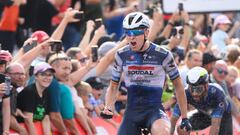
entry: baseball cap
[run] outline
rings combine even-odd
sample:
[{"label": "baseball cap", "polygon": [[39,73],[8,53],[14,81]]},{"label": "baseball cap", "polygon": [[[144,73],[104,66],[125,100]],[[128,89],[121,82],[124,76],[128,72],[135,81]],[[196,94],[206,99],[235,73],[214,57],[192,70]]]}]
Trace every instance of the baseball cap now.
[{"label": "baseball cap", "polygon": [[0,50],[0,61],[10,62],[12,60],[12,56],[10,52],[6,50]]},{"label": "baseball cap", "polygon": [[214,25],[215,27],[219,24],[231,24],[231,22],[227,16],[225,15],[220,15],[216,17],[214,21]]},{"label": "baseball cap", "polygon": [[221,59],[214,56],[214,55],[208,52],[204,52],[206,53],[203,53],[203,59],[202,64],[203,66],[208,64],[212,62],[214,62],[218,60],[219,60]]},{"label": "baseball cap", "polygon": [[46,32],[42,31],[38,30],[40,31],[35,31],[31,36],[31,38],[37,38],[37,42],[40,43],[41,43],[47,39],[49,38],[49,36]]},{"label": "baseball cap", "polygon": [[99,47],[98,52],[99,56],[102,57],[110,50],[116,46],[118,45],[116,43],[111,41],[106,41],[108,42],[105,42]]},{"label": "baseball cap", "polygon": [[44,71],[50,70],[51,72],[55,72],[55,71],[48,63],[44,62],[39,62],[41,63],[37,63],[34,68],[34,72],[35,76],[36,74],[46,72]]},{"label": "baseball cap", "polygon": [[105,85],[101,82],[100,78],[96,77],[92,77],[88,78],[85,82],[86,82],[91,85],[92,88],[99,90],[99,89],[103,89]]}]

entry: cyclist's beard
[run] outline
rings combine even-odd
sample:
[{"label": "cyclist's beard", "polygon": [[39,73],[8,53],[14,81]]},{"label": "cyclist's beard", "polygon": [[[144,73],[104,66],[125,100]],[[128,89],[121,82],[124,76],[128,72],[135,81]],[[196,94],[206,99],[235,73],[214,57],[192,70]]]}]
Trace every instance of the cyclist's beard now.
[{"label": "cyclist's beard", "polygon": [[205,85],[203,92],[201,94],[194,96],[192,96],[195,101],[198,102],[205,100],[204,99],[207,95],[207,88]]}]

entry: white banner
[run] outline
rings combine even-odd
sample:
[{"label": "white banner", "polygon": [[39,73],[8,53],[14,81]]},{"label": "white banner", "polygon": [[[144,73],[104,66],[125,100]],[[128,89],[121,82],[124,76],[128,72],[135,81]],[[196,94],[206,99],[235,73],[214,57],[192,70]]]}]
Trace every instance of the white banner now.
[{"label": "white banner", "polygon": [[231,11],[235,11],[240,10],[240,0],[162,0],[162,7],[164,12],[166,13],[170,13],[175,12],[178,8],[178,3],[183,3],[183,6],[186,11],[193,13],[210,12],[214,12]]}]

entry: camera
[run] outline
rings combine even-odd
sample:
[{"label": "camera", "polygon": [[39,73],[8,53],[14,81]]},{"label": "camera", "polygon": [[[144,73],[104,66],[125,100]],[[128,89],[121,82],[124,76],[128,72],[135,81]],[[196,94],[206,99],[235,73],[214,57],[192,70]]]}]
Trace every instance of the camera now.
[{"label": "camera", "polygon": [[93,45],[91,48],[92,54],[92,62],[96,62],[98,59],[98,46],[97,45]]},{"label": "camera", "polygon": [[74,18],[77,19],[82,20],[84,17],[84,12],[82,11],[80,11],[74,15]]},{"label": "camera", "polygon": [[95,27],[96,29],[100,27],[103,23],[102,22],[102,18],[99,18],[95,19]]},{"label": "camera", "polygon": [[54,40],[56,41],[51,41],[50,43],[51,51],[57,53],[61,52],[62,50],[62,41],[60,40]]},{"label": "camera", "polygon": [[5,76],[5,82],[4,83],[6,84],[7,88],[5,94],[7,96],[9,96],[11,93],[12,86],[11,85],[11,78],[9,76]]}]

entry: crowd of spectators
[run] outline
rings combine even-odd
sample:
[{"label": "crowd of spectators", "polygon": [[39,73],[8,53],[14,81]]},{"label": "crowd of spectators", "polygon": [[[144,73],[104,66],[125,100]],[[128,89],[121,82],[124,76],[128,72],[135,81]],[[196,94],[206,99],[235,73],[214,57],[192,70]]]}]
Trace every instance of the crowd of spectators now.
[{"label": "crowd of spectators", "polygon": [[[75,119],[79,122],[88,135],[96,134],[97,130],[90,117],[100,117],[100,112],[104,106],[104,98],[111,76],[111,72],[114,60],[114,56],[117,50],[127,45],[122,26],[122,22],[126,14],[136,11],[141,11],[148,15],[151,20],[151,25],[148,40],[170,50],[173,54],[175,61],[179,67],[180,75],[184,86],[186,86],[186,75],[191,68],[198,66],[204,67],[208,72],[210,76],[209,81],[219,84],[223,89],[232,106],[232,113],[234,117],[240,121],[240,25],[240,12],[204,13],[192,14],[182,10],[180,15],[178,10],[170,15],[164,14],[161,9],[161,3],[148,0],[145,3],[145,7],[139,7],[143,4],[136,0],[19,0],[14,0],[10,2],[5,1],[0,3],[0,42],[1,46],[0,55],[0,112],[1,116],[0,129],[0,133],[7,135],[10,129],[14,130],[22,135],[32,134],[36,134],[36,130],[33,125],[33,122],[38,121],[42,122],[44,134],[49,135],[52,127],[56,129],[62,134],[67,135],[67,132],[77,135],[79,134]],[[174,96],[174,88],[170,79],[166,77],[163,95],[163,105],[166,111],[171,111],[171,107],[177,102]],[[127,92],[123,79],[119,89],[117,101],[115,105],[115,115],[123,115],[126,104],[127,96]],[[91,60],[93,55],[91,49],[93,45],[98,45],[98,59],[95,63]],[[6,76],[11,77],[11,94],[6,94],[8,87],[5,81]],[[118,129],[119,124],[112,120],[105,120]],[[102,18],[102,24],[98,27],[96,19]],[[20,122],[25,122],[27,130],[19,125]],[[76,17],[76,14],[80,14],[82,10],[84,15],[80,18]],[[57,50],[53,49],[55,45],[60,46]]]}]

